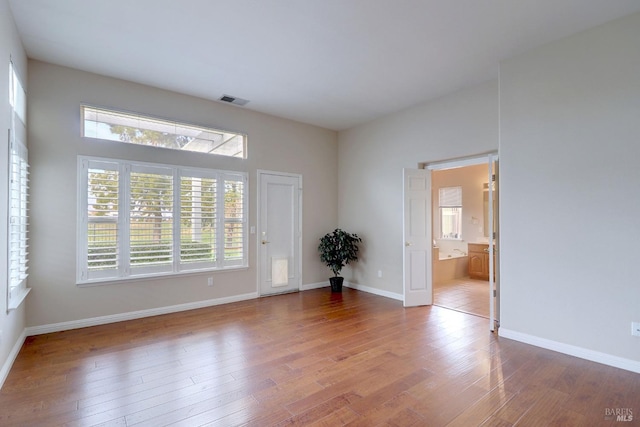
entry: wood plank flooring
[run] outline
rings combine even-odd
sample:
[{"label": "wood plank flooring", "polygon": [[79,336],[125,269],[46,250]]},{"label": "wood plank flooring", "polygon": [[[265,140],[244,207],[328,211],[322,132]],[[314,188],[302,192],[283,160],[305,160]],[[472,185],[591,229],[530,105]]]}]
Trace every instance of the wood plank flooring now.
[{"label": "wood plank flooring", "polygon": [[[167,315],[27,338],[0,394],[0,426],[267,426],[302,425],[325,426],[595,426],[640,425],[640,375],[496,337],[487,331],[487,319],[437,307],[403,308],[400,302],[349,289],[333,295],[326,288]],[[631,409],[633,421],[624,423],[608,418],[607,409]]]}]

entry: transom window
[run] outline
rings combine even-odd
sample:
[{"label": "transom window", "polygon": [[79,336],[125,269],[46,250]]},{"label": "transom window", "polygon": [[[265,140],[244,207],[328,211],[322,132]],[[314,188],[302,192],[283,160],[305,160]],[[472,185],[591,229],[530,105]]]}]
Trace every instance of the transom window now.
[{"label": "transom window", "polygon": [[221,171],[79,156],[79,177],[78,284],[201,270],[247,267],[247,177],[245,173]]},{"label": "transom window", "polygon": [[439,189],[439,202],[441,238],[448,239],[461,239],[462,223],[462,187],[445,187]]},{"label": "transom window", "polygon": [[81,109],[82,121],[82,136],[87,137],[164,148],[189,151],[240,158],[246,158],[247,137],[243,134],[150,117],[135,113],[125,112],[83,105]]}]

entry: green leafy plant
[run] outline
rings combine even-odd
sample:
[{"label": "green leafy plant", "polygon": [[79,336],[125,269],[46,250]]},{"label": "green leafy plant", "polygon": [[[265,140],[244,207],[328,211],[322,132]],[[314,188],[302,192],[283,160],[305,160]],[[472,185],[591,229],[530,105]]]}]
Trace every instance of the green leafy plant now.
[{"label": "green leafy plant", "polygon": [[337,229],[332,232],[327,234],[320,239],[320,244],[318,247],[321,261],[330,267],[336,277],[339,275],[342,268],[351,262],[358,261],[358,243],[363,240],[355,234],[351,234],[340,229]]}]

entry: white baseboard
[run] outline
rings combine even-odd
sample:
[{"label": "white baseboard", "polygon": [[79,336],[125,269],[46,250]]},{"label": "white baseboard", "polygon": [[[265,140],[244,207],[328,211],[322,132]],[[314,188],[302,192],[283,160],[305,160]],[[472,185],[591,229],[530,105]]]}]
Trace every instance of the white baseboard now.
[{"label": "white baseboard", "polygon": [[300,286],[300,291],[305,291],[309,290],[322,288],[327,287],[331,286],[330,285],[328,281],[324,281],[326,282],[321,282],[308,284],[304,284]]},{"label": "white baseboard", "polygon": [[[403,301],[403,295],[366,286],[358,284],[351,283],[345,280],[343,286],[353,289],[389,298],[396,300]],[[331,286],[330,285],[329,281],[316,283],[303,285],[299,289],[303,291],[322,288]]]},{"label": "white baseboard", "polygon": [[640,373],[640,361],[623,358],[559,342],[550,340],[527,334],[503,328],[499,328],[499,336],[510,339],[566,354],[599,363],[637,373]]},{"label": "white baseboard", "polygon": [[396,300],[403,301],[403,295],[371,287],[366,286],[364,285],[351,283],[345,280],[344,286],[361,291],[385,297]]},{"label": "white baseboard", "polygon": [[29,336],[75,329],[124,321],[189,310],[207,307],[241,301],[258,298],[257,292],[251,293],[216,299],[201,301],[170,306],[111,315],[45,325],[26,328],[26,335]]},{"label": "white baseboard", "polygon": [[[254,292],[235,296],[176,305],[152,309],[129,312],[65,322],[29,327],[26,328],[26,336],[31,336],[62,331],[106,324],[171,313],[207,307],[240,301],[258,298],[258,293]],[[345,286],[362,291],[398,300],[403,300],[402,295],[389,292],[361,285],[353,284],[345,281]],[[300,291],[323,288],[329,286],[329,281],[301,285]]]},{"label": "white baseboard", "polygon": [[9,373],[11,368],[17,357],[27,336],[26,330],[25,328],[13,347],[0,371],[0,389],[1,389]]}]

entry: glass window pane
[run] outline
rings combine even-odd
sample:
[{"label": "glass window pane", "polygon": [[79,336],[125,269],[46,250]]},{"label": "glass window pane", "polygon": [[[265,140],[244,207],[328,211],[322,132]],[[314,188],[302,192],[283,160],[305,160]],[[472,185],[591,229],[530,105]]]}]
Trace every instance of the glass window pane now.
[{"label": "glass window pane", "polygon": [[82,106],[83,136],[88,137],[163,148],[190,151],[241,158],[246,158],[246,135],[187,124],[183,124],[173,121],[154,118],[132,113],[122,112],[86,106]]},{"label": "glass window pane", "polygon": [[441,238],[457,239],[461,239],[462,212],[462,208],[440,208],[441,218]]}]

